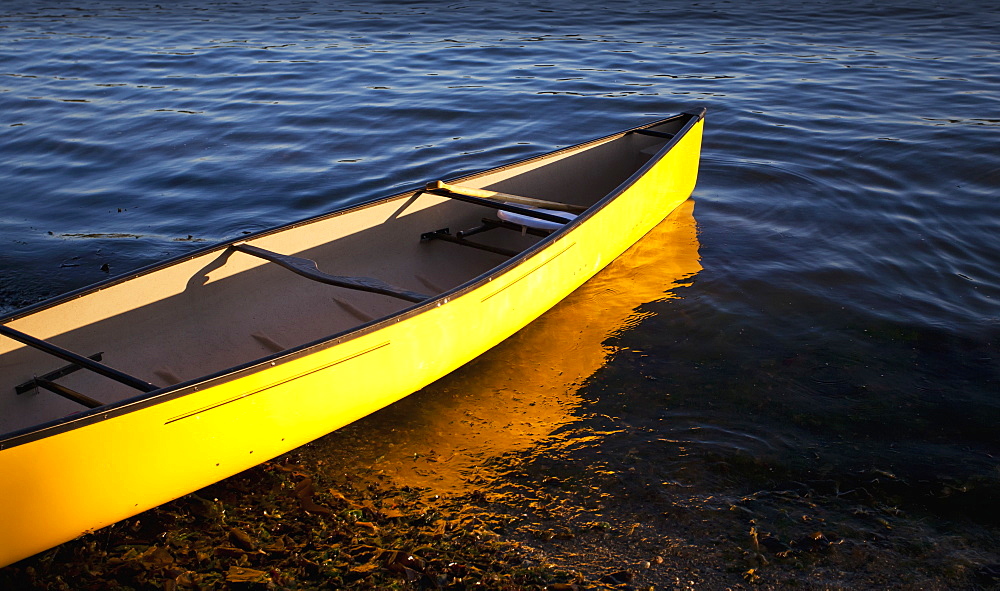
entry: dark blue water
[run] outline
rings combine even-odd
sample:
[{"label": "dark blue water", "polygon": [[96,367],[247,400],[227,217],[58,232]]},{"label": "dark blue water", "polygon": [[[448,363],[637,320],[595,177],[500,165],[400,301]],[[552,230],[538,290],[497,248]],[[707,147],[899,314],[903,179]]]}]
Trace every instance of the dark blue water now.
[{"label": "dark blue water", "polygon": [[[507,446],[472,444],[453,420],[449,444],[427,416],[462,409],[466,396],[490,409],[489,392],[504,392],[494,366],[544,382],[548,366],[510,344],[402,404],[333,436],[329,460],[350,471],[383,458],[384,434],[394,433],[396,447],[448,446],[466,461],[454,477],[500,489],[510,484],[505,465],[520,474],[622,472],[627,476],[598,483],[630,515],[660,516],[667,506],[698,506],[700,520],[740,504],[757,524],[791,538],[797,529],[780,521],[813,497],[854,550],[879,546],[913,565],[935,560],[915,586],[938,580],[994,582],[1000,470],[1000,264],[1000,6],[986,2],[757,2],[294,2],[69,2],[0,0],[0,313],[203,245],[466,171],[486,168],[695,107],[709,108],[702,165],[689,232],[687,268],[671,270],[670,245],[651,246],[632,270],[606,279],[576,300],[589,310],[628,304],[598,332],[599,361],[571,385],[550,386],[564,414]],[[556,339],[577,328],[571,309],[520,339]],[[653,292],[612,303],[637,276],[653,282],[664,276]],[[856,523],[861,514],[890,523],[883,528]],[[760,494],[794,490],[780,502]],[[939,550],[907,548],[914,538]],[[893,570],[889,558],[869,570]],[[727,555],[720,563],[749,564]]]}]

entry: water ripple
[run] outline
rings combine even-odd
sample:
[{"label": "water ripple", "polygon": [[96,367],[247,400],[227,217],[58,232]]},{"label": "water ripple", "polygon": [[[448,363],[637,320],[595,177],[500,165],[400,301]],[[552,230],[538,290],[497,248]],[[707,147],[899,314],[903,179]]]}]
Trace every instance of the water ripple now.
[{"label": "water ripple", "polygon": [[[709,476],[699,462],[738,463],[754,455],[804,478],[820,455],[830,478],[855,474],[876,464],[923,477],[931,464],[948,478],[997,479],[990,454],[1000,453],[997,359],[1000,328],[999,156],[997,151],[1000,8],[977,2],[945,7],[929,0],[844,4],[761,2],[743,5],[719,1],[680,5],[627,0],[611,3],[382,2],[332,5],[290,2],[140,4],[101,0],[74,8],[56,0],[0,1],[0,175],[4,207],[0,222],[0,309],[7,311],[107,277],[104,264],[117,274],[198,246],[376,197],[398,189],[523,158],[689,108],[709,107],[701,175],[696,193],[700,271],[667,299],[660,288],[604,335],[615,354],[584,380],[576,444],[565,453],[596,453],[602,446],[647,449],[649,466],[664,465],[664,480],[677,481],[680,467]],[[636,281],[623,281],[589,297],[612,302]],[[423,400],[445,408],[453,399],[432,388]],[[523,374],[539,369],[521,359]]]}]

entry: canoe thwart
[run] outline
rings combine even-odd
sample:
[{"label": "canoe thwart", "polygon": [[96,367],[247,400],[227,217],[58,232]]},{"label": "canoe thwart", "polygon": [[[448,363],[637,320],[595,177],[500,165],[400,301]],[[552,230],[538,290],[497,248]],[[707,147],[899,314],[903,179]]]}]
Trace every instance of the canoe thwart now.
[{"label": "canoe thwart", "polygon": [[672,139],[676,134],[670,133],[660,132],[652,130],[646,129],[638,129],[633,132],[643,135],[667,139]]},{"label": "canoe thwart", "polygon": [[[64,377],[82,368],[73,362],[67,365],[22,383],[15,386],[15,392],[19,395],[34,390],[38,387],[36,380],[43,379],[41,380],[52,381]],[[99,352],[86,357],[97,362],[102,361],[103,356],[103,352]]]},{"label": "canoe thwart", "polygon": [[426,189],[425,191],[433,194],[508,212],[555,223],[564,224],[572,220],[565,217],[526,207],[507,202],[495,201],[491,199],[487,199],[453,192],[443,189]]},{"label": "canoe thwart", "polygon": [[471,197],[493,200],[546,209],[569,212],[576,214],[581,213],[587,209],[585,206],[564,203],[533,198],[452,184],[438,180],[427,184],[427,190],[442,190]]},{"label": "canoe thwart", "polygon": [[152,392],[160,388],[150,383],[68,350],[6,326],[0,325],[0,335],[2,335],[49,354],[63,359],[69,362],[144,392]]},{"label": "canoe thwart", "polygon": [[519,252],[512,250],[483,244],[467,240],[464,238],[452,235],[449,228],[445,228],[421,234],[421,241],[440,240],[506,256],[511,257],[516,256]]},{"label": "canoe thwart", "polygon": [[380,294],[417,303],[427,300],[429,296],[415,292],[398,288],[375,278],[365,277],[336,276],[325,273],[319,270],[316,262],[310,259],[280,254],[258,247],[243,243],[232,245],[233,249],[272,262],[306,278],[329,285]]}]

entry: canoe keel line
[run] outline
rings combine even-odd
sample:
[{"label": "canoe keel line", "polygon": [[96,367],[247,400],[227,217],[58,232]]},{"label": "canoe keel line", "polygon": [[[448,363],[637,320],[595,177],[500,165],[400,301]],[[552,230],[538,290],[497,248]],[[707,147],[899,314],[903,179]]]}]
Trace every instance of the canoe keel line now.
[{"label": "canoe keel line", "polygon": [[491,348],[548,310],[635,243],[691,194],[697,177],[704,112],[703,108],[519,162],[333,212],[210,247],[20,310],[0,322],[0,567],[171,500],[287,452],[388,405],[443,376]]}]

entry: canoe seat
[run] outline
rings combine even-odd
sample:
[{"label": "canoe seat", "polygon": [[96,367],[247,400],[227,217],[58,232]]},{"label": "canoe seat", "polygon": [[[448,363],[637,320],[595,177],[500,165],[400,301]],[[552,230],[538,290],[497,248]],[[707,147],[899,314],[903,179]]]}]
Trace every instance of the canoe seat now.
[{"label": "canoe seat", "polygon": [[230,246],[235,250],[270,261],[306,278],[325,284],[379,294],[418,303],[430,299],[430,296],[396,287],[375,278],[365,277],[335,276],[320,271],[315,261],[309,259],[280,254],[258,247],[243,243]]},{"label": "canoe seat", "polygon": [[506,256],[516,256],[519,252],[508,249],[486,245],[466,240],[466,236],[496,228],[508,228],[535,235],[545,236],[574,219],[577,214],[587,210],[584,206],[562,203],[448,184],[441,181],[436,181],[427,184],[426,188],[416,193],[425,192],[490,208],[497,210],[500,220],[488,222],[484,219],[484,225],[452,235],[448,228],[427,232],[421,235],[421,241],[442,240]]},{"label": "canoe seat", "polygon": [[452,236],[449,228],[428,232],[421,235],[421,241],[441,240],[510,257],[516,256],[518,252],[513,250],[479,243],[467,240],[467,237],[500,228],[540,237],[548,236],[554,230],[505,221],[500,219],[482,218],[481,225],[465,230],[459,231]]},{"label": "canoe seat", "polygon": [[566,220],[562,222],[556,222],[502,210],[497,213],[498,217],[503,221],[528,228],[553,231],[558,229],[566,223],[573,220],[576,216],[572,214],[564,212],[539,208],[532,211],[543,212]]},{"label": "canoe seat", "polygon": [[[456,236],[461,238],[495,229],[505,229],[530,234],[535,236],[544,237],[549,235],[554,230],[546,228],[540,228],[532,225],[509,221],[503,219],[481,218],[481,225],[467,230],[457,232]],[[498,216],[502,218],[505,216],[499,215],[499,211]]]},{"label": "canoe seat", "polygon": [[509,257],[517,256],[518,252],[513,250],[479,243],[468,240],[461,236],[452,234],[449,227],[436,230],[421,234],[420,238],[421,242],[427,242],[437,240],[448,242],[481,250]]}]

